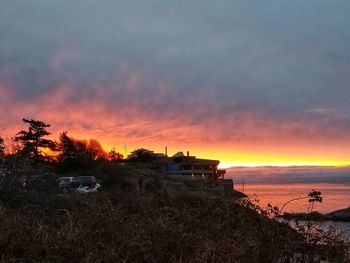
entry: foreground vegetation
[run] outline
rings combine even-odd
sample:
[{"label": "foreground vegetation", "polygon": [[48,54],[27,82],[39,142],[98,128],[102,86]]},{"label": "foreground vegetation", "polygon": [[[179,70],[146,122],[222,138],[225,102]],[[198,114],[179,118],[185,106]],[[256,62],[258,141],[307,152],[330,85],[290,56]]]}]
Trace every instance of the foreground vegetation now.
[{"label": "foreground vegetation", "polygon": [[[206,262],[320,262],[324,260],[331,262],[349,262],[346,242],[332,230],[327,232],[317,229],[312,226],[292,228],[271,218],[279,213],[273,207],[261,208],[238,194],[219,192],[191,191],[187,189],[185,183],[171,182],[161,176],[155,167],[150,168],[148,155],[130,162],[121,161],[122,156],[114,152],[107,156],[96,141],[90,142],[75,140],[62,133],[59,142],[53,142],[46,139],[48,125],[42,122],[33,120],[23,120],[30,125],[28,130],[19,132],[13,141],[19,143],[10,151],[5,151],[4,142],[0,139],[0,165],[6,171],[7,177],[34,176],[47,172],[53,172],[57,174],[70,173],[77,175],[99,175],[104,183],[102,192],[82,195],[75,192],[63,194],[56,189],[19,189],[15,187],[0,193],[0,262]],[[43,150],[46,146],[57,152],[54,157],[48,157]],[[142,179],[142,188],[137,184]]]},{"label": "foreground vegetation", "polygon": [[[0,214],[0,240],[1,262],[248,262],[318,262],[322,259],[326,259],[330,262],[346,262],[346,244],[335,236],[295,231],[286,225],[267,217],[268,211],[260,209],[248,202],[241,202],[225,195],[201,195],[190,192],[177,192],[173,189],[164,187],[152,171],[149,172],[153,177],[152,186],[141,192],[120,190],[118,179],[109,181],[109,186],[105,191],[96,194],[82,195],[75,193],[65,195],[54,193],[20,192],[2,198]],[[297,257],[301,261],[292,261]]]}]

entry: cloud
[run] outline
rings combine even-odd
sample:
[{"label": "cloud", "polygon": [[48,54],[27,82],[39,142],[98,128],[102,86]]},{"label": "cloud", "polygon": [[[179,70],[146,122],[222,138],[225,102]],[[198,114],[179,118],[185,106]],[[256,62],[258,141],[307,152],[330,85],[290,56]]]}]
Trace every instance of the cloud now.
[{"label": "cloud", "polygon": [[146,2],[114,1],[87,2],[80,0],[72,2],[67,0],[52,2],[37,0],[4,2],[0,4],[0,54],[0,98],[1,126],[6,126],[8,134],[16,130],[22,117],[41,118],[50,123],[54,131],[67,130],[75,135],[88,136],[104,140],[104,146],[128,141],[135,145],[181,144],[208,147],[219,145],[229,148],[245,145],[251,150],[271,144],[289,148],[301,144],[305,148],[311,145],[324,151],[327,144],[348,145],[350,128],[349,84],[350,60],[349,48],[350,36],[348,9],[350,5],[342,1],[331,5],[326,1],[296,1],[285,3],[258,3],[254,1],[177,1],[173,3],[154,0]]}]

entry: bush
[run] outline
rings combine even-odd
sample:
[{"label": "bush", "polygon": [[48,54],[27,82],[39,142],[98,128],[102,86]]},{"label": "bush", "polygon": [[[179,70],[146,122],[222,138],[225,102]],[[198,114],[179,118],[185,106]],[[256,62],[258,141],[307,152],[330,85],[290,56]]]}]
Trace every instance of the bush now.
[{"label": "bush", "polygon": [[[188,193],[172,197],[157,192],[139,195],[111,191],[92,195],[81,195],[73,193],[68,195],[43,195],[14,197],[4,202],[0,211],[1,226],[0,231],[0,251],[2,262],[172,262],[288,262],[296,253],[311,254],[319,254],[323,252],[323,246],[310,242],[303,236],[286,225],[270,219],[250,207],[244,206],[227,197],[213,198],[200,198]],[[336,252],[338,239],[330,240],[324,245],[335,251],[330,254],[334,260],[344,260],[344,250]]]}]

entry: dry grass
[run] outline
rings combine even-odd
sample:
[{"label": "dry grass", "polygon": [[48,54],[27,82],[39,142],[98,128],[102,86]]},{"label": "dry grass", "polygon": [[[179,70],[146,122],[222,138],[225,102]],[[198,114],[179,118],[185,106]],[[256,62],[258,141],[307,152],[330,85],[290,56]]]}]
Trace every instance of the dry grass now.
[{"label": "dry grass", "polygon": [[274,262],[283,256],[287,257],[294,251],[300,250],[302,242],[300,237],[284,225],[269,220],[246,208],[224,199],[204,200],[189,196],[175,198],[153,195],[134,196],[108,193],[108,194],[84,196],[73,194],[65,196],[55,196],[43,197],[19,204],[2,206],[0,213],[0,244],[1,258],[3,262]]},{"label": "dry grass", "polygon": [[[154,171],[143,169],[131,169],[118,166],[98,166],[98,171],[104,174],[106,185],[105,191],[97,194],[89,195],[82,195],[71,193],[67,195],[28,193],[9,195],[1,202],[0,217],[0,262],[169,262],[248,262],[291,262],[294,253],[302,253],[309,256],[321,255],[332,262],[345,262],[344,244],[338,238],[327,244],[327,249],[312,242],[307,243],[304,236],[284,225],[259,214],[256,208],[240,204],[225,196],[208,197],[195,195],[188,192],[169,192],[165,190]],[[120,184],[135,175],[151,178],[151,187],[141,192],[129,191],[121,191]]]}]

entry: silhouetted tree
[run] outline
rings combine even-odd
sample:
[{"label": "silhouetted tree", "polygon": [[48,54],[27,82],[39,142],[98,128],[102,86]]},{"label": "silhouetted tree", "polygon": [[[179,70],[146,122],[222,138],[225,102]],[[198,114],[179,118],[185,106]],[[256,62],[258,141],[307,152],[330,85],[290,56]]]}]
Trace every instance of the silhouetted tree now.
[{"label": "silhouetted tree", "polygon": [[108,153],[107,158],[110,161],[114,161],[123,159],[124,156],[120,153],[116,151],[114,149],[112,150]]},{"label": "silhouetted tree", "polygon": [[282,212],[285,206],[286,206],[290,203],[298,200],[305,199],[310,199],[308,200],[311,206],[310,205],[310,210],[309,212],[311,213],[313,209],[314,203],[317,202],[322,203],[323,199],[322,197],[322,193],[321,192],[316,190],[311,190],[313,191],[309,192],[307,196],[305,196],[294,198],[286,202],[281,208],[279,212],[282,214]]},{"label": "silhouetted tree", "polygon": [[93,139],[88,142],[84,140],[76,140],[68,136],[66,131],[60,134],[59,144],[58,142],[57,146],[57,150],[60,152],[58,156],[59,165],[62,170],[66,171],[68,170],[73,171],[79,169],[84,169],[90,167],[96,161],[105,159],[106,155],[98,141]]},{"label": "silhouetted tree", "polygon": [[32,160],[35,165],[41,160],[43,160],[43,155],[42,148],[47,148],[53,150],[55,149],[55,143],[51,140],[44,138],[50,134],[52,134],[45,129],[51,126],[39,120],[33,120],[23,119],[23,122],[29,125],[28,131],[23,130],[16,134],[15,141],[20,143],[21,145],[20,153],[23,157],[27,157]]},{"label": "silhouetted tree", "polygon": [[62,132],[64,133],[61,133],[59,138],[59,142],[57,145],[57,150],[61,153],[58,155],[58,159],[60,162],[64,162],[68,160],[72,160],[76,158],[77,158],[77,151],[75,143],[73,139],[69,137],[68,138],[67,132]]},{"label": "silhouetted tree", "polygon": [[139,162],[144,162],[148,163],[155,159],[155,155],[153,151],[146,149],[142,148],[132,151],[131,153],[128,157],[129,160]]},{"label": "silhouetted tree", "polygon": [[0,164],[2,163],[5,157],[5,147],[4,140],[0,135]]},{"label": "silhouetted tree", "polygon": [[86,151],[89,156],[90,159],[95,160],[101,160],[106,159],[106,154],[103,149],[101,145],[98,141],[94,139],[90,139],[89,143],[87,145],[87,151]]}]

